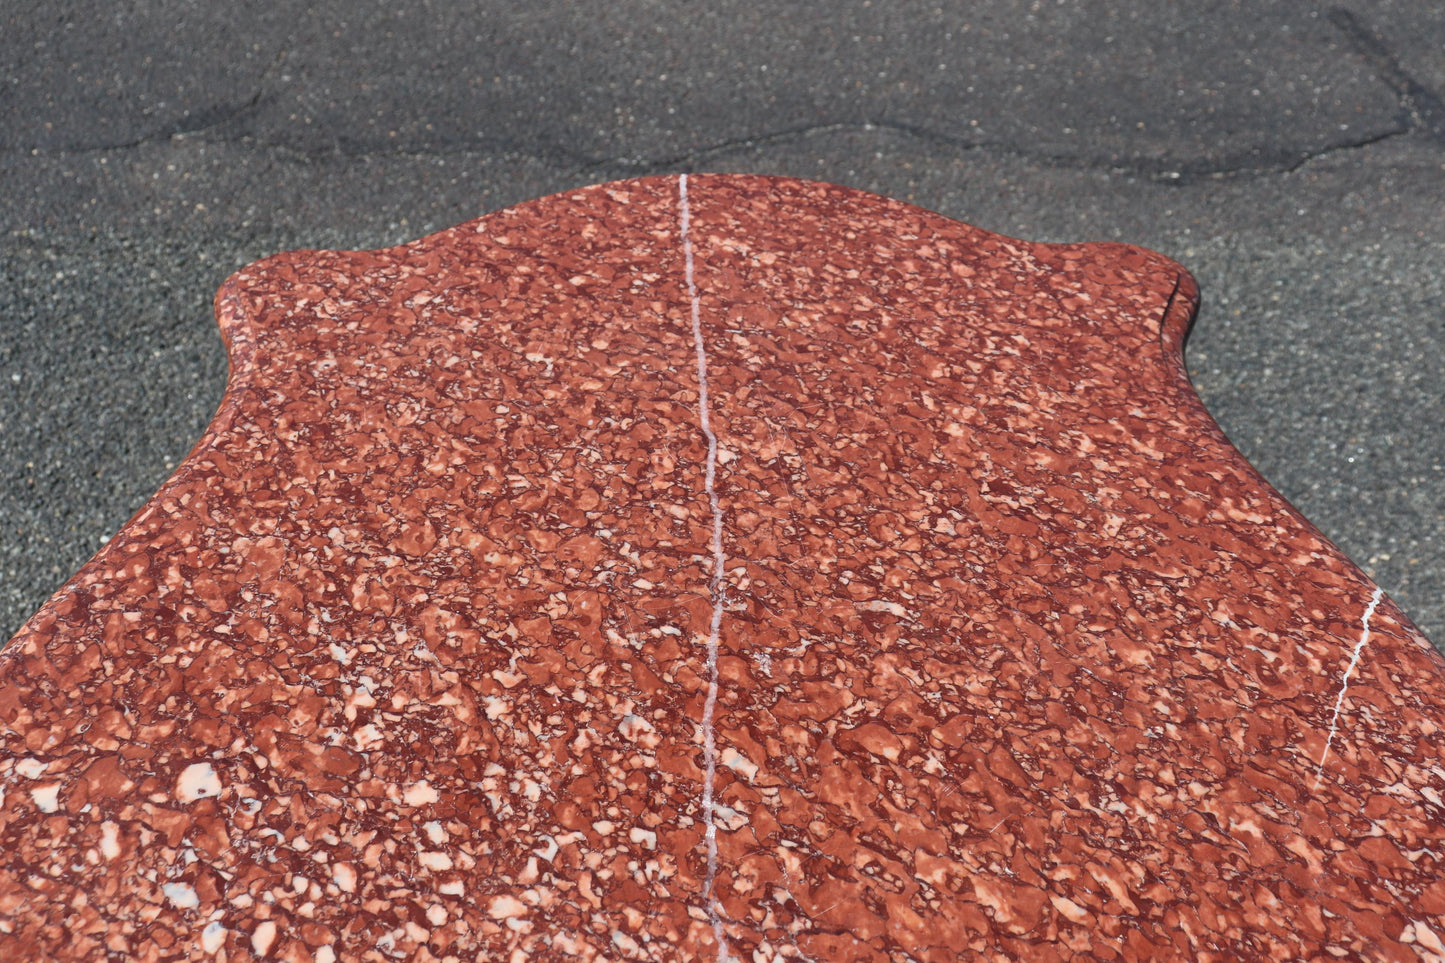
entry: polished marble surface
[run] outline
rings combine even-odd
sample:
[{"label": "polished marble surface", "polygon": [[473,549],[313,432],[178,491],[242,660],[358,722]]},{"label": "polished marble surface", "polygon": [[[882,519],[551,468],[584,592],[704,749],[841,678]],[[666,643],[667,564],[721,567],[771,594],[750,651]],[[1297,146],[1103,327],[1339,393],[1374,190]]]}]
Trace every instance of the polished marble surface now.
[{"label": "polished marble surface", "polygon": [[1179,350],[1196,302],[1193,281],[1171,260],[1127,245],[1037,245],[989,234],[891,200],[805,181],[709,175],[618,182],[528,203],[394,249],[280,254],[235,274],[216,299],[233,375],[211,429],[161,492],[0,652],[0,948],[25,959],[709,960],[1433,958],[1445,952],[1445,676],[1440,659],[1392,602],[1258,477],[1220,434],[1185,381]]}]

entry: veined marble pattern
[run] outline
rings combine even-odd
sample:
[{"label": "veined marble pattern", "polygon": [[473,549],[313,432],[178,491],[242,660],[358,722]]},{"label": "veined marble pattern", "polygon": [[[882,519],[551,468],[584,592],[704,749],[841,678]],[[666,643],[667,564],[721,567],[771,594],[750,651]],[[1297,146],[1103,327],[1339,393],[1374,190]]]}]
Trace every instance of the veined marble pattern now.
[{"label": "veined marble pattern", "polygon": [[1169,259],[1121,244],[1041,245],[1006,239],[879,196],[797,180],[702,175],[607,184],[518,206],[394,249],[284,253],[239,271],[216,299],[233,373],[221,410],[191,456],[142,511],[25,626],[0,659],[0,957],[19,960],[1046,960],[1438,959],[1445,955],[1445,675],[1440,658],[1389,600],[1252,471],[1214,425],[1187,384],[1179,351],[1196,302],[1193,280]]}]

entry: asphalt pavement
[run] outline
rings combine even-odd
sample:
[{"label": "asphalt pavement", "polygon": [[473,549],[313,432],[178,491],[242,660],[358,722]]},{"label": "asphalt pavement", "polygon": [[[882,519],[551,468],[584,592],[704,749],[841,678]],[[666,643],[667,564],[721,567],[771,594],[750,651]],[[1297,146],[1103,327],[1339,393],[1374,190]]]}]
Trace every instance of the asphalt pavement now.
[{"label": "asphalt pavement", "polygon": [[1265,3],[723,3],[675,2],[415,4],[350,0],[291,5],[10,0],[0,18],[0,624],[3,640],[139,508],[190,449],[218,404],[227,368],[209,302],[225,276],[250,261],[292,247],[370,248],[402,242],[532,197],[611,179],[676,171],[741,171],[811,177],[895,196],[999,233],[1042,241],[1118,240],[1154,248],[1185,264],[1201,283],[1204,303],[1186,352],[1192,379],[1211,413],[1259,472],[1380,583],[1437,643],[1445,641],[1445,7],[1408,0]]}]

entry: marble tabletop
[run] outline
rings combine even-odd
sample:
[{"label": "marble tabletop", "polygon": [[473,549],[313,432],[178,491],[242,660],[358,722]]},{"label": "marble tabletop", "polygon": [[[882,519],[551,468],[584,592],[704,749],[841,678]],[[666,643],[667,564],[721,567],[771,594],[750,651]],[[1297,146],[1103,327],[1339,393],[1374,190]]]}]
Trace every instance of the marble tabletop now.
[{"label": "marble tabletop", "polygon": [[232,378],[209,431],[161,491],[0,651],[0,955],[9,960],[774,960],[779,961],[1441,959],[1445,950],[1445,664],[1397,607],[1251,468],[1218,430],[1188,384],[1180,355],[1197,294],[1183,267],[1123,244],[1042,245],[996,236],[899,202],[831,185],[751,176],[694,175],[616,182],[527,203],[393,249],[282,253],[236,273],[216,297]]}]

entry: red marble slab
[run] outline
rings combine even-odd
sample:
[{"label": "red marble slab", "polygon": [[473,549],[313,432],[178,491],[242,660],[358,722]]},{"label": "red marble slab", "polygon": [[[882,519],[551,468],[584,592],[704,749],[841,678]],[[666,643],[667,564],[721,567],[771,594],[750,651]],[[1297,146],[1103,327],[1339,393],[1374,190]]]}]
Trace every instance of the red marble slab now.
[{"label": "red marble slab", "polygon": [[1194,282],[1171,260],[1122,244],[1038,245],[999,237],[897,202],[829,185],[758,177],[698,176],[627,181],[546,198],[386,251],[293,251],[252,265],[229,280],[216,299],[233,371],[221,410],[191,456],[140,513],[25,626],[0,659],[0,958],[7,960],[717,960],[776,961],[1440,959],[1445,952],[1445,677],[1440,659],[1392,602],[1250,469],[1213,424],[1187,383],[1179,352],[1196,303]]}]

